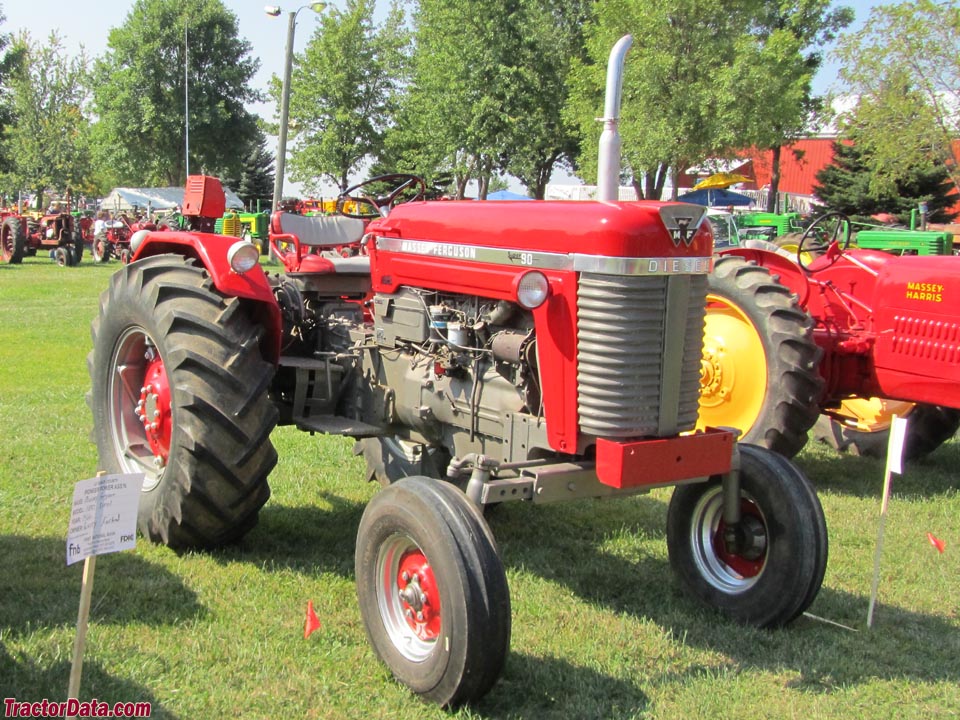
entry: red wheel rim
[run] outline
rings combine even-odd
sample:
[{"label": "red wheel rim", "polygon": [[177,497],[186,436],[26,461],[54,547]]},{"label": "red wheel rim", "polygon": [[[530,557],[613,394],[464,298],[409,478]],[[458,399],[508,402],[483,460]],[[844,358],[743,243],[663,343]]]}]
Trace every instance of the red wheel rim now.
[{"label": "red wheel rim", "polygon": [[[766,561],[766,552],[765,548],[760,557],[755,559],[748,558],[736,553],[729,552],[724,541],[724,536],[727,526],[721,515],[713,537],[712,544],[717,557],[736,573],[744,578],[753,578],[760,574]],[[741,518],[753,518],[762,525],[763,518],[755,504],[743,497],[740,504]]]},{"label": "red wheel rim", "polygon": [[397,585],[401,608],[408,624],[417,637],[426,641],[434,640],[439,636],[441,628],[441,617],[439,593],[433,571],[423,553],[418,549],[406,552],[401,557],[397,574]]},{"label": "red wheel rim", "polygon": [[158,354],[146,363],[144,381],[140,394],[140,398],[136,408],[139,421],[143,424],[146,438],[154,456],[161,456],[165,465],[169,458],[170,442],[172,428],[170,388],[162,359]]}]

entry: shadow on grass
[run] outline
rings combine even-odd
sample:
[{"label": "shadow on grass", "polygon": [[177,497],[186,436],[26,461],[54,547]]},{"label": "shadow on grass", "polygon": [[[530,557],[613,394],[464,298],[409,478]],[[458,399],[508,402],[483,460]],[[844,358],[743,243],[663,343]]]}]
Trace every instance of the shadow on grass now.
[{"label": "shadow on grass", "polygon": [[[527,718],[568,720],[569,718],[607,720],[641,717],[649,705],[649,699],[637,685],[581,666],[575,666],[559,658],[534,656],[512,651],[507,659],[505,670],[491,692],[471,709],[483,718]],[[522,703],[518,705],[518,698],[522,698]]]},{"label": "shadow on grass", "polygon": [[[960,635],[953,624],[940,617],[887,606],[878,607],[874,630],[864,628],[869,597],[823,588],[809,611],[860,630],[854,633],[803,616],[783,630],[767,631],[743,627],[701,606],[682,592],[665,558],[648,556],[624,557],[600,549],[609,541],[611,526],[605,511],[598,512],[595,525],[571,528],[566,513],[556,508],[521,508],[502,514],[492,524],[508,568],[520,568],[567,587],[586,602],[639,618],[651,619],[685,643],[725,654],[744,668],[754,667],[774,673],[790,668],[800,675],[795,687],[819,693],[879,678],[932,682],[960,682]],[[640,516],[638,534],[650,537],[662,536],[665,519],[665,505],[648,498],[636,503],[623,503]],[[531,512],[523,522],[514,513]]]},{"label": "shadow on grass", "polygon": [[303,573],[332,572],[352,579],[354,575],[354,552],[357,530],[365,505],[360,502],[350,501],[331,493],[320,493],[317,505],[292,507],[269,503],[260,511],[258,525],[239,543],[210,552],[211,557],[222,562],[247,562],[268,569],[291,569]]},{"label": "shadow on grass", "polygon": [[[823,446],[815,446],[803,452],[794,460],[808,476],[818,491],[827,491],[858,498],[881,498],[885,467],[885,459],[840,454]],[[904,473],[893,477],[893,491],[903,497],[923,499],[931,499],[958,489],[960,485],[956,469],[960,464],[960,443],[952,441],[943,445],[927,457],[904,464]]]},{"label": "shadow on grass", "polygon": [[[47,537],[37,538],[14,535],[0,535],[0,630],[7,636],[31,632],[40,627],[75,626],[77,619],[83,563],[65,566],[65,540]],[[129,552],[101,556],[97,559],[90,618],[93,623],[166,625],[202,616],[205,612],[193,592],[186,587],[178,576]]]},{"label": "shadow on grass", "polygon": [[[0,676],[3,680],[2,695],[8,698],[14,698],[19,702],[41,702],[45,697],[51,702],[63,702],[66,698],[71,668],[70,662],[62,661],[48,667],[41,667],[28,657],[12,656],[0,642]],[[94,698],[111,706],[119,702],[150,702],[150,718],[175,720],[177,716],[159,704],[146,686],[109,674],[98,663],[92,662],[83,665],[79,697],[80,702],[88,702]]]}]

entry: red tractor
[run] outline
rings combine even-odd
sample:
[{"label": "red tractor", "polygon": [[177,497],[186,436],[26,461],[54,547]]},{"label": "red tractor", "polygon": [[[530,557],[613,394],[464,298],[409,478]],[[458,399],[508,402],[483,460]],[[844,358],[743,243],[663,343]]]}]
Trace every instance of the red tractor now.
[{"label": "red tractor", "polygon": [[130,237],[140,229],[157,230],[157,225],[144,219],[131,218],[124,214],[120,214],[116,219],[100,219],[94,226],[92,245],[92,252],[93,260],[98,263],[106,263],[112,258],[116,258],[125,264],[129,262],[131,256]]},{"label": "red tractor", "polygon": [[[481,697],[498,680],[509,646],[512,611],[503,563],[482,511],[486,505],[521,500],[533,503],[632,495],[675,484],[665,529],[670,561],[683,587],[698,601],[744,623],[762,627],[783,626],[804,612],[819,591],[827,562],[827,537],[823,511],[809,481],[789,460],[761,447],[737,443],[733,430],[709,428],[696,432],[706,293],[714,242],[702,208],[677,202],[431,202],[422,200],[424,182],[413,175],[389,175],[352,187],[339,200],[350,216],[275,215],[271,243],[284,272],[266,275],[250,242],[209,233],[225,207],[215,178],[189,177],[184,210],[192,229],[133,234],[133,261],[113,275],[92,328],[90,401],[101,468],[144,475],[138,527],[148,538],[179,548],[212,546],[235,540],[250,530],[269,495],[267,479],[278,458],[269,436],[276,424],[354,438],[370,477],[385,486],[365,508],[356,540],[356,580],[360,614],[377,655],[411,691],[447,707]],[[606,164],[617,163],[616,112],[606,112]],[[362,249],[350,258],[335,250],[349,243]],[[617,190],[604,181],[605,196]]]},{"label": "red tractor", "polygon": [[953,301],[960,292],[960,258],[952,256],[897,256],[883,251],[851,247],[848,219],[832,212],[816,220],[801,237],[793,257],[774,247],[733,248],[722,250],[710,279],[701,402],[701,422],[741,428],[744,438],[792,457],[803,445],[812,426],[816,437],[839,448],[870,455],[884,454],[892,414],[909,417],[905,454],[908,459],[924,456],[954,435],[960,425],[960,324]]},{"label": "red tractor", "polygon": [[33,256],[40,250],[50,251],[59,266],[71,266],[79,264],[83,255],[84,241],[79,222],[66,206],[53,208],[45,215],[26,214],[22,215],[12,214],[4,218],[0,227],[0,261],[11,264],[20,264],[24,256]]}]

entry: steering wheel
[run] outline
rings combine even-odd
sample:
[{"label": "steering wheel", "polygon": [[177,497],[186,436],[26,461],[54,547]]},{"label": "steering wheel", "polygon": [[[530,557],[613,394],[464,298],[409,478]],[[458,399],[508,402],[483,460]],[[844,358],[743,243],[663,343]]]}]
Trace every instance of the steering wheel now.
[{"label": "steering wheel", "polygon": [[825,214],[815,219],[804,231],[797,245],[797,262],[804,271],[808,273],[814,272],[810,269],[810,260],[814,260],[834,247],[840,250],[846,250],[851,243],[850,220],[844,213],[834,211]]},{"label": "steering wheel", "polygon": [[[351,218],[366,219],[387,216],[391,208],[398,204],[424,199],[426,192],[425,182],[420,176],[404,173],[392,173],[373,177],[345,189],[337,198],[336,209],[337,213]],[[354,208],[348,208],[348,202],[352,202]],[[372,197],[369,191],[375,192]],[[380,194],[375,193],[379,190]]]}]

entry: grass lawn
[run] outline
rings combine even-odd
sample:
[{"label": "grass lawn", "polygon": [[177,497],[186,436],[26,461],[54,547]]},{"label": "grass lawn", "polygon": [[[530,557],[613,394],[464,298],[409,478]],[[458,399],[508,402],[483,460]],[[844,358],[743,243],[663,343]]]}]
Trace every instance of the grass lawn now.
[{"label": "grass lawn", "polygon": [[[823,588],[809,611],[851,629],[803,617],[782,632],[744,629],[700,608],[681,594],[668,569],[664,532],[669,489],[628,500],[536,507],[519,503],[500,508],[489,517],[505,562],[514,609],[511,651],[502,678],[483,702],[452,714],[464,718],[960,718],[960,445],[954,440],[895,480],[883,554],[880,596],[872,631],[865,627],[884,465],[878,461],[838,455],[823,447],[808,447],[797,460],[818,486],[829,528],[830,559]],[[140,539],[136,550],[98,558],[80,698],[153,703],[153,718],[438,718],[452,715],[415,699],[380,665],[366,641],[353,586],[354,535],[365,503],[373,494],[348,439],[313,437],[284,427],[273,435],[281,459],[271,478],[272,495],[256,527],[240,544],[215,552],[178,554]],[[101,291],[118,265],[94,266],[87,255],[77,268],[59,268],[47,259],[27,258],[21,266],[0,265],[0,698],[64,700],[75,633],[82,564],[65,567],[65,542],[73,485],[98,471],[87,406],[89,331]],[[322,627],[308,639],[302,638],[306,601],[313,600]],[[927,540],[928,531],[947,543],[942,555]]]}]

